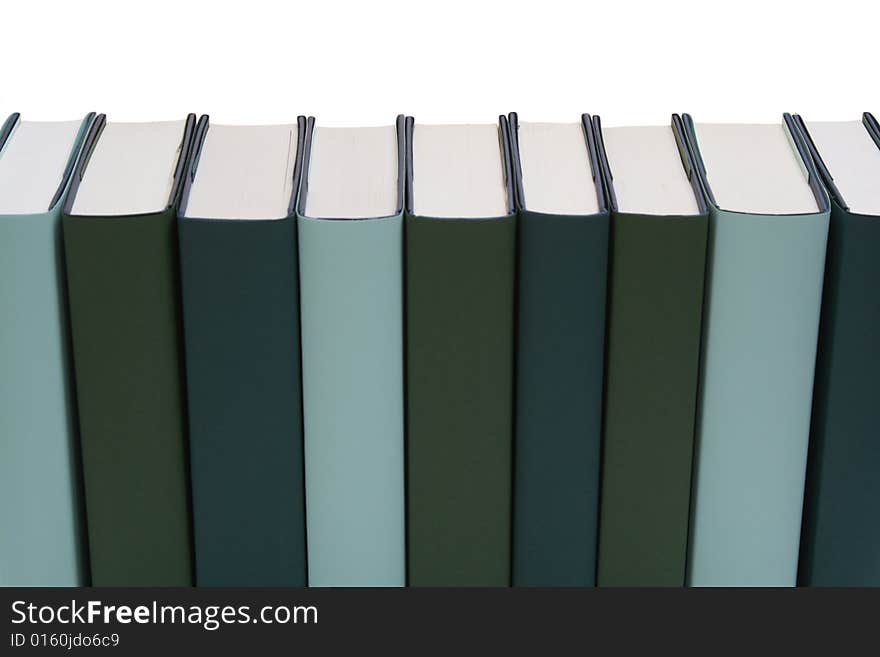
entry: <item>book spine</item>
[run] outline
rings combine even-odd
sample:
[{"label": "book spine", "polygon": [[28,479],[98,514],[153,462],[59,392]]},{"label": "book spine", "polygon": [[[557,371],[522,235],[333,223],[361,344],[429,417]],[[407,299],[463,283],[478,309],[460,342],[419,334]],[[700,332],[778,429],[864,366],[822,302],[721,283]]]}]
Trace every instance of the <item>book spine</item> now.
[{"label": "book spine", "polygon": [[4,528],[0,535],[0,586],[78,586],[84,584],[79,465],[70,374],[59,207],[47,213],[32,215],[0,216],[0,342],[0,435],[3,441],[3,455],[0,459],[0,513]]},{"label": "book spine", "polygon": [[880,287],[880,224],[877,217],[851,214],[833,202],[829,235],[808,463],[799,580],[802,585],[827,586],[880,586],[880,490],[880,407],[876,394],[880,372],[880,348],[875,329],[880,325],[880,305],[877,291]]},{"label": "book spine", "polygon": [[173,211],[150,215],[119,217],[63,217],[73,348],[81,437],[92,581],[95,586],[186,586],[192,583],[192,561],[177,273],[177,244]]},{"label": "book spine", "polygon": [[691,585],[737,585],[794,586],[796,579],[813,382],[829,213],[800,216],[770,216],[738,214],[712,209],[707,302],[695,477],[689,579]]},{"label": "book spine", "polygon": [[584,217],[542,215],[523,211],[519,216],[516,389],[513,544],[513,584],[519,586],[595,586],[596,563],[608,245],[608,214]]},{"label": "book spine", "polygon": [[403,361],[402,216],[367,220],[343,220],[299,219],[303,360],[303,393],[309,584],[313,586],[405,586]]},{"label": "book spine", "polygon": [[605,431],[603,454],[598,566],[599,586],[683,586],[685,578],[694,430],[698,384],[708,217],[659,217],[613,213],[611,227],[611,246],[606,372]]},{"label": "book spine", "polygon": [[406,223],[406,307],[408,567],[409,584],[416,586],[506,586],[510,584],[513,329],[514,315],[515,221],[513,217],[479,220],[433,219],[407,216]]},{"label": "book spine", "polygon": [[268,221],[179,219],[182,288],[186,355],[195,545],[196,580],[199,586],[305,586],[306,576],[298,294],[295,218]]}]

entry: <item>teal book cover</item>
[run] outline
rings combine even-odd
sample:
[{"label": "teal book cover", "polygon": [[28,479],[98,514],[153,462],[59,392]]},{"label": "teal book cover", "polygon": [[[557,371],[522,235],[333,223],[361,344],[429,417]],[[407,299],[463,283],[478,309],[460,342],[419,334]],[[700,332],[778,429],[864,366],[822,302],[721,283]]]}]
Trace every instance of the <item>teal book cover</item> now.
[{"label": "teal book cover", "polygon": [[309,585],[313,587],[366,586],[400,587],[406,585],[405,522],[403,318],[403,220],[405,153],[404,119],[401,115],[393,125],[368,128],[333,128],[318,126],[309,119],[298,211],[299,263],[301,297],[304,446]]},{"label": "teal book cover", "polygon": [[306,574],[296,217],[293,210],[299,178],[304,118],[292,124],[253,126],[212,124],[205,115],[199,120],[194,141],[194,155],[184,181],[178,219],[193,515],[195,578],[197,586],[306,586]]},{"label": "teal book cover", "polygon": [[0,586],[76,586],[88,584],[77,427],[69,345],[69,332],[61,234],[61,209],[67,196],[73,170],[94,114],[79,120],[63,122],[30,122],[15,114],[9,117],[0,131],[0,318],[0,453]]},{"label": "teal book cover", "polygon": [[780,123],[765,125],[701,124],[684,115],[690,145],[710,204],[710,231],[699,416],[687,582],[694,586],[794,586],[796,582],[819,319],[829,220],[829,201],[803,143],[787,114]]},{"label": "teal book cover", "polygon": [[599,501],[599,472],[601,449],[609,217],[590,116],[573,123],[520,123],[516,113],[508,115],[518,224],[518,262],[512,582],[514,586],[595,586]]},{"label": "teal book cover", "polygon": [[880,326],[880,257],[880,127],[872,114],[865,113],[861,121],[813,122],[794,116],[813,157],[823,183],[830,196],[831,211],[813,405],[798,583],[807,586],[880,586],[880,406],[877,395],[880,372],[880,345],[875,327]]}]

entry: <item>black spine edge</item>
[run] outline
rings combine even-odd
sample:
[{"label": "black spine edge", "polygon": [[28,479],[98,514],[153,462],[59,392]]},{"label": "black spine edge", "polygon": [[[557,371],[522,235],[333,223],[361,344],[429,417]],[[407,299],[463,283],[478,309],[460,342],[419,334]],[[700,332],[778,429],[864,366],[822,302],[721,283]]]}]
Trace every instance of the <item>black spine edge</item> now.
[{"label": "black spine edge", "polygon": [[193,151],[193,140],[196,124],[196,116],[193,112],[187,115],[184,131],[182,138],[171,190],[165,210],[172,208],[179,200],[191,155]]},{"label": "black spine edge", "polygon": [[[305,145],[309,121],[305,116],[301,115],[297,117],[297,148],[295,158],[292,185],[292,191],[287,213],[288,217],[295,214],[295,210],[301,191],[303,164]],[[311,117],[312,126],[315,118]]]},{"label": "black spine edge", "polygon": [[59,185],[49,204],[48,209],[51,210],[61,199],[74,170],[90,127],[95,119],[95,112],[89,112],[83,119],[81,123],[81,129],[83,124],[88,126],[86,130],[80,132],[72,148]]},{"label": "black spine edge", "polygon": [[15,127],[18,123],[20,119],[20,113],[16,112],[8,116],[0,130],[0,151],[2,151]]},{"label": "black spine edge", "polygon": [[691,148],[681,117],[677,114],[672,114],[671,121],[671,127],[679,152],[682,164],[692,188],[700,213],[704,214],[708,212],[708,205],[706,195],[702,184],[699,175],[694,173],[697,171],[696,160]]},{"label": "black spine edge", "polygon": [[180,202],[178,208],[178,216],[182,218],[185,214],[189,199],[191,188],[195,178],[202,151],[209,127],[209,115],[203,114],[199,119],[195,130],[195,134],[193,140],[193,156],[188,170],[188,174],[184,178]]},{"label": "black spine edge", "polygon": [[595,132],[592,127],[592,118],[590,114],[584,113],[581,117],[581,123],[590,161],[591,174],[597,196],[597,206],[600,213],[607,213],[609,210],[608,200],[602,178]]},{"label": "black spine edge", "polygon": [[306,117],[301,115],[296,117],[296,155],[293,162],[293,188],[290,194],[290,201],[287,205],[287,217],[296,214],[297,203],[301,202],[300,198],[305,199],[305,193],[302,189],[303,184],[307,185],[309,181],[304,181],[303,171],[305,166],[302,160],[307,160],[312,149],[311,133],[315,126],[315,116]]},{"label": "black spine edge", "polygon": [[73,175],[69,192],[63,208],[63,214],[69,214],[75,200],[79,186],[84,176],[85,172],[98,140],[106,124],[106,114],[100,113],[93,121],[83,144]]},{"label": "black spine edge", "polygon": [[516,213],[514,194],[514,183],[512,171],[510,137],[509,127],[507,117],[503,115],[499,115],[499,143],[502,159],[504,182],[507,191],[508,215]]},{"label": "black spine edge", "polygon": [[880,125],[872,113],[868,112],[864,112],[862,118],[863,124],[871,136],[878,148],[880,148]]},{"label": "black spine edge", "polygon": [[406,118],[403,114],[399,114],[396,118],[397,153],[398,159],[398,191],[397,214],[401,214],[404,210],[405,200],[406,174],[407,169],[406,164],[407,153],[406,142]]},{"label": "black spine edge", "polygon": [[304,216],[307,200],[313,135],[316,122],[314,116],[305,117],[301,115],[298,119],[298,137],[296,163],[294,169],[294,188],[299,188],[299,194],[294,196],[291,200],[288,214],[292,214],[295,207],[297,213]]},{"label": "black spine edge", "polygon": [[702,189],[705,196],[714,207],[718,207],[716,200],[707,179],[705,165],[700,152],[696,137],[693,119],[690,114],[686,113],[679,116],[677,114],[673,117],[679,117],[682,125],[685,140],[689,147],[689,151],[691,155],[699,181],[702,185]]},{"label": "black spine edge", "polygon": [[849,209],[839,189],[834,182],[833,177],[820,154],[816,145],[801,115],[795,113],[792,117],[793,122],[808,150],[817,170],[819,176],[832,199],[844,209]]},{"label": "black spine edge", "polygon": [[406,173],[405,184],[405,210],[407,214],[413,215],[413,147],[414,117],[408,115],[405,119],[405,151],[406,155],[405,162]]},{"label": "black spine edge", "polygon": [[793,119],[791,113],[785,112],[783,118],[786,127],[789,132],[796,149],[807,171],[808,183],[813,193],[820,212],[825,212],[829,210],[829,202],[821,183],[819,177],[815,163],[806,144],[803,136]]},{"label": "black spine edge", "polygon": [[508,117],[509,133],[511,156],[511,164],[515,196],[516,210],[521,211],[526,210],[522,172],[521,157],[519,147],[519,138],[518,134],[519,130],[518,116],[516,112],[509,112]]},{"label": "black spine edge", "polygon": [[605,147],[601,124],[601,118],[597,115],[592,115],[592,130],[596,146],[598,163],[602,176],[601,182],[604,186],[607,199],[607,206],[612,212],[616,212],[618,208],[615,190],[613,184],[613,176]]}]

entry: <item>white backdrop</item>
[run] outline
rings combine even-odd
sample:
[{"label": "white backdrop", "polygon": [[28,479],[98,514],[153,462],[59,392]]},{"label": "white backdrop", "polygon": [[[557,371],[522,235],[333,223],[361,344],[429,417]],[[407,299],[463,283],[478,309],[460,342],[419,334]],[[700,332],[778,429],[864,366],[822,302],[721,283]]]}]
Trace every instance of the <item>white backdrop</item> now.
[{"label": "white backdrop", "polygon": [[423,122],[494,122],[498,114],[516,110],[524,120],[577,120],[581,112],[599,113],[607,125],[666,123],[671,112],[689,111],[700,121],[778,121],[782,111],[800,112],[812,120],[858,118],[864,109],[880,113],[878,18],[868,2],[847,0],[822,3],[739,0],[719,3],[708,0],[502,2],[470,0],[403,1],[391,0],[276,2],[261,0],[186,2],[182,0],[107,1],[93,0],[6,0],[0,14],[0,116],[19,110],[26,119],[67,119],[92,111],[106,112],[111,120],[152,120],[176,118],[187,112],[210,113],[213,122],[244,123],[289,122],[298,114],[314,114],[323,125],[388,125],[397,113],[411,113]]}]

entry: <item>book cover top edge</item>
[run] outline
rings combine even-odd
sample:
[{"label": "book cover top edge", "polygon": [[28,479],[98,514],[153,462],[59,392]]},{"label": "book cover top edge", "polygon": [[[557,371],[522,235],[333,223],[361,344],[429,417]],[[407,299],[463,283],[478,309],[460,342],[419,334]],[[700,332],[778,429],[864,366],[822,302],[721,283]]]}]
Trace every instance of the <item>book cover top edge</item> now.
[{"label": "book cover top edge", "polygon": [[92,219],[111,219],[125,217],[143,217],[158,216],[177,211],[183,187],[184,173],[188,168],[192,152],[193,138],[196,126],[196,116],[193,112],[187,115],[185,123],[167,202],[163,208],[154,211],[113,214],[88,214],[71,212],[74,204],[79,186],[85,174],[90,159],[107,122],[106,113],[101,113],[94,118],[83,143],[78,160],[72,174],[73,178],[62,211],[65,216]]},{"label": "book cover top edge", "polygon": [[[59,183],[52,196],[45,211],[41,212],[29,212],[28,215],[39,215],[53,212],[61,201],[64,195],[80,155],[82,147],[95,116],[95,112],[89,112],[80,120],[80,124],[73,142],[68,152],[64,168]],[[0,131],[0,153],[2,151],[15,128],[21,120],[21,114],[15,111],[5,121]]]},{"label": "book cover top edge", "polygon": [[753,212],[721,208],[717,202],[708,181],[706,167],[702,157],[696,137],[695,124],[690,113],[674,114],[681,122],[683,127],[684,137],[698,177],[706,198],[714,211],[740,216],[763,217],[802,217],[827,215],[830,211],[829,199],[820,181],[818,173],[800,134],[787,112],[783,116],[783,123],[806,173],[808,184],[814,196],[818,210],[811,212],[772,213],[768,212]]},{"label": "book cover top edge", "polygon": [[614,215],[621,215],[655,217],[661,218],[666,217],[697,217],[708,216],[709,208],[706,196],[700,182],[694,174],[695,166],[690,152],[686,145],[686,138],[679,121],[676,121],[677,115],[673,114],[670,121],[670,126],[677,145],[682,167],[693,192],[697,207],[697,213],[687,215],[623,211],[620,210],[613,181],[613,174],[607,154],[602,129],[601,117],[597,115],[592,115],[592,127],[600,173],[605,189],[610,213]]},{"label": "book cover top edge", "polygon": [[306,214],[306,207],[308,191],[308,179],[311,161],[312,137],[316,124],[314,117],[309,117],[304,143],[302,169],[300,174],[299,197],[296,206],[296,217],[306,219],[339,222],[364,221],[380,219],[389,219],[402,216],[405,208],[407,167],[407,147],[406,118],[402,113],[396,116],[394,125],[397,141],[397,183],[396,188],[397,208],[395,213],[385,215],[350,217],[316,216]]},{"label": "book cover top edge", "polygon": [[[792,119],[812,159],[832,206],[853,216],[869,218],[877,218],[880,214],[871,214],[855,211],[850,208],[836,184],[808,129],[806,122],[800,114],[794,112]],[[880,127],[871,112],[864,112],[862,116],[862,125],[880,150]]]},{"label": "book cover top edge", "polygon": [[197,172],[202,150],[210,124],[210,116],[204,113],[199,120],[193,141],[193,153],[183,183],[180,202],[177,209],[178,221],[183,222],[190,222],[236,224],[261,224],[286,221],[296,217],[296,204],[300,193],[302,170],[303,152],[307,127],[313,118],[300,115],[297,118],[297,140],[292,179],[291,195],[289,199],[285,215],[273,217],[253,217],[249,218],[231,217],[186,216],[190,193]]},{"label": "book cover top edge", "polygon": [[499,114],[498,127],[500,144],[499,144],[507,201],[507,214],[494,216],[462,217],[443,217],[418,214],[413,212],[413,136],[415,124],[414,116],[405,116],[406,157],[405,159],[406,173],[404,215],[416,219],[425,219],[451,221],[474,221],[493,220],[512,217],[516,214],[514,187],[514,182],[511,170],[509,129],[507,117]]},{"label": "book cover top edge", "polygon": [[598,152],[592,127],[592,119],[589,113],[581,113],[580,122],[583,131],[584,141],[590,165],[590,173],[597,199],[597,211],[592,213],[560,213],[532,210],[526,206],[524,188],[521,156],[519,146],[519,118],[517,112],[510,112],[508,116],[509,138],[511,157],[511,167],[514,183],[514,191],[515,209],[519,212],[528,212],[535,215],[550,217],[600,217],[611,213],[607,203],[605,187],[601,175],[601,166],[598,160]]}]

